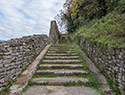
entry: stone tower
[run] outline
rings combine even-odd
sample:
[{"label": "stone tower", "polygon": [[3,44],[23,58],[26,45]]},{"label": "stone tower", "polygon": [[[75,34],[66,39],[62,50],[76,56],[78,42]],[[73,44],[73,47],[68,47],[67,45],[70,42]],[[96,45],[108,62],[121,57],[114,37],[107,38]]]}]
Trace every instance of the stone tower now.
[{"label": "stone tower", "polygon": [[51,21],[50,29],[49,36],[49,41],[52,43],[56,43],[60,37],[60,35],[56,21]]}]

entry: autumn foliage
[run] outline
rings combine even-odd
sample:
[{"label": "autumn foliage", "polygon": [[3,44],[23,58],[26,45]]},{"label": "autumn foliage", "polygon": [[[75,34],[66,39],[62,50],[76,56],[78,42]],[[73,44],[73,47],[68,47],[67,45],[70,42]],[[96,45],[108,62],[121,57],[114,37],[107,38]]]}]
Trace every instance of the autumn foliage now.
[{"label": "autumn foliage", "polygon": [[67,28],[68,32],[72,32],[79,28],[80,27],[84,25],[88,22],[93,20],[94,19],[99,19],[103,17],[108,13],[112,11],[117,5],[117,2],[120,0],[66,0],[66,3],[64,5],[64,15],[63,15],[66,20],[64,21],[67,21]]}]

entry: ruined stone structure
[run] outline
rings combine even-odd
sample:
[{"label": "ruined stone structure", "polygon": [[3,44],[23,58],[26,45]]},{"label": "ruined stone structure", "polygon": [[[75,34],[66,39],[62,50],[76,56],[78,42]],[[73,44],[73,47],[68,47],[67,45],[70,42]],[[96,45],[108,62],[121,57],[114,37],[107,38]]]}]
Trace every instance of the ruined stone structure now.
[{"label": "ruined stone structure", "polygon": [[52,43],[56,43],[60,37],[60,35],[57,24],[56,25],[56,21],[51,21],[50,30],[49,37],[49,41]]},{"label": "ruined stone structure", "polygon": [[36,35],[32,36],[29,36],[17,39],[10,40],[5,42],[0,42],[0,91],[10,80],[14,80],[34,59],[47,44],[48,42],[48,37],[45,35]]},{"label": "ruined stone structure", "polygon": [[[31,66],[29,64],[33,62],[33,61],[36,57],[44,48],[49,43],[56,43],[60,38],[64,39],[63,35],[61,38],[56,22],[57,21],[52,21],[51,24],[49,37],[45,35],[37,35],[29,36],[17,39],[13,39],[8,41],[0,42],[0,90],[7,85],[9,81],[14,80],[15,80],[27,66]],[[116,48],[112,51],[111,52],[107,45],[100,48],[96,43],[91,43],[91,41],[82,37],[79,37],[79,38],[75,40],[84,52],[85,51],[89,58],[95,63],[96,67],[98,67],[99,71],[104,74],[107,78],[109,78],[111,82],[121,90],[122,94],[123,95],[124,95],[125,89],[125,62],[124,64],[125,56],[125,49],[120,48]],[[39,75],[44,74],[48,74],[54,73],[58,75],[74,75],[79,74],[86,75],[90,73],[84,71],[78,70],[71,70],[74,69],[81,68],[85,67],[80,65],[82,64],[78,64],[82,61],[79,58],[78,53],[73,48],[61,43],[60,44],[56,44],[54,45],[50,44],[50,48],[46,49],[46,52],[44,52],[46,55],[42,61],[45,64],[40,64],[39,68],[47,68],[51,70],[47,70],[41,71],[37,70],[35,73]],[[41,84],[41,80],[45,85],[46,81],[48,81],[51,85],[51,83],[55,83],[52,81],[54,80],[56,85],[58,82],[59,84],[65,82],[64,83],[68,81],[77,81],[82,79],[75,80],[77,79],[65,79],[67,80],[60,78],[53,78],[53,80],[51,79],[46,79],[44,83],[44,79],[40,79],[40,81],[33,80],[32,82],[37,84]],[[70,70],[58,70],[55,71],[50,69],[53,68],[59,68],[65,69],[63,68],[67,68]],[[77,63],[76,65],[70,64],[72,63]],[[55,65],[52,63],[61,63],[59,64],[55,64]],[[89,80],[81,80],[86,82]],[[63,65],[64,63],[68,65]],[[49,63],[50,65],[47,64]]]}]

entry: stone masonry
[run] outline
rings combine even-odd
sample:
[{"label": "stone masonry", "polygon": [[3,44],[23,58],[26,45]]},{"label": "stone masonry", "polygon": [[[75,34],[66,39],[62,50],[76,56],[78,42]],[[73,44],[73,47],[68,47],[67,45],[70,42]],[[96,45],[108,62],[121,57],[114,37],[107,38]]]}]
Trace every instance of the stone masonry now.
[{"label": "stone masonry", "polygon": [[[89,72],[85,69],[87,65],[81,60],[78,52],[72,45],[65,40],[65,42],[64,43],[64,39],[60,39],[58,43],[59,44],[52,44],[48,51],[46,53],[44,57],[38,67],[33,77],[30,82],[30,83],[34,85],[35,86],[30,86],[30,88],[25,92],[21,94],[24,95],[99,95],[99,93],[94,89],[88,88],[90,87],[85,87],[85,85],[78,85],[76,86],[72,85],[72,87],[66,87],[66,85],[69,86],[73,83],[74,84],[84,83],[86,84],[90,82],[90,81],[88,78]],[[80,77],[77,77],[78,76]]]},{"label": "stone masonry", "polygon": [[49,41],[52,43],[56,43],[60,37],[60,35],[57,24],[56,25],[56,21],[51,21],[50,30],[49,37]]},{"label": "stone masonry", "polygon": [[48,42],[48,37],[45,35],[32,35],[34,36],[29,36],[17,39],[13,39],[8,41],[2,42],[0,42],[0,90],[5,86],[7,85],[10,80],[15,80],[20,73],[29,65],[40,52],[47,44]]},{"label": "stone masonry", "polygon": [[125,95],[124,93],[125,91],[125,49],[120,48],[116,48],[111,51],[108,47],[109,46],[104,46],[104,45],[100,48],[96,43],[92,44],[91,40],[86,39],[82,37],[80,37],[80,38],[76,40],[80,42],[77,42],[77,43],[81,48],[82,49],[87,53],[90,58],[95,64],[99,69],[100,71],[101,72],[112,81],[114,85],[120,89],[123,94],[124,95]]}]

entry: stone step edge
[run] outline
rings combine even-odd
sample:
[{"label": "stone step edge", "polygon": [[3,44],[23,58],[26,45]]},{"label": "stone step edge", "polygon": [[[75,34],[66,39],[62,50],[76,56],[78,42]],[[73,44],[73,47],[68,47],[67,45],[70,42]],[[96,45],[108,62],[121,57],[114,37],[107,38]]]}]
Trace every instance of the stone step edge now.
[{"label": "stone step edge", "polygon": [[57,50],[64,51],[75,51],[75,49],[61,49],[57,48],[59,49],[55,48],[50,48],[49,51],[59,51]]},{"label": "stone step edge", "polygon": [[[27,86],[28,82],[32,77],[35,72],[38,65],[42,59],[43,57],[46,53],[52,44],[48,44],[36,58],[27,68],[27,69],[22,72],[22,74],[20,74],[20,75],[16,80],[14,84],[10,87],[10,90],[9,95],[20,95],[24,87],[25,88]],[[25,75],[25,79],[24,77]],[[23,82],[22,80],[23,78]]]},{"label": "stone step edge", "polygon": [[40,63],[45,65],[46,64],[80,64],[80,62],[74,63],[43,63],[44,62]]},{"label": "stone step edge", "polygon": [[79,75],[77,74],[82,75],[87,75],[88,73],[88,72],[81,70],[38,70],[37,69],[36,74],[41,75],[45,74],[49,74],[62,75]]},{"label": "stone step edge", "polygon": [[79,59],[81,57],[77,56],[46,56],[43,58],[48,59]]},{"label": "stone step edge", "polygon": [[78,53],[75,51],[49,51],[46,53]]},{"label": "stone step edge", "polygon": [[72,54],[64,53],[48,53],[45,55],[50,56],[75,56],[79,54],[77,53],[70,53]]},{"label": "stone step edge", "polygon": [[46,68],[51,69],[49,68],[54,69],[74,69],[83,68],[84,66],[79,64],[73,65],[75,64],[64,64],[66,65],[62,64],[48,64],[46,65],[41,65],[38,67],[42,69]]},{"label": "stone step edge", "polygon": [[45,60],[45,59],[41,62],[44,63],[80,63],[82,61],[80,60]]},{"label": "stone step edge", "polygon": [[70,78],[62,77],[64,78],[60,77],[55,77],[57,78],[36,78],[32,80],[31,79],[31,83],[38,85],[63,85],[67,83],[75,82],[76,83],[80,81],[85,83],[88,82],[88,79],[84,78]]},{"label": "stone step edge", "polygon": [[67,50],[57,49],[54,49],[50,50],[47,51],[55,51],[59,52],[57,51],[64,52],[68,51],[69,53],[69,51],[72,52],[78,52],[75,50]]}]

